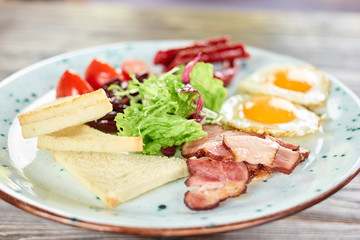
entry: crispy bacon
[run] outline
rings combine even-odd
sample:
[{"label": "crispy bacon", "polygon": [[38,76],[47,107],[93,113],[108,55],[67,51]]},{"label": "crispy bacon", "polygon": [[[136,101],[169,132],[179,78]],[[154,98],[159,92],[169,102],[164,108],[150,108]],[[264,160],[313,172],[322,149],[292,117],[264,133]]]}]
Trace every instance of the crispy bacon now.
[{"label": "crispy bacon", "polygon": [[234,197],[238,196],[246,190],[246,184],[249,178],[249,173],[245,164],[240,162],[226,161],[217,161],[206,157],[198,158],[193,157],[188,159],[188,167],[190,172],[190,176],[186,182],[186,186],[199,186],[199,188],[186,192],[184,200],[185,204],[192,210],[204,210],[211,209],[219,205],[220,202],[230,197]]},{"label": "crispy bacon", "polygon": [[307,157],[309,152],[304,150],[303,156],[301,155],[299,146],[295,145],[267,135],[260,135],[260,137],[252,135],[248,135],[238,134],[240,135],[226,136],[224,138],[224,144],[234,156],[234,160],[240,162],[244,161],[251,164],[262,164],[268,172],[272,172],[277,171],[286,174],[290,174],[296,166],[300,163],[301,159]]},{"label": "crispy bacon", "polygon": [[237,134],[237,135],[228,136],[228,135],[224,136],[223,144],[231,151],[235,158],[235,161],[240,162],[247,162],[251,164],[262,164],[268,166],[272,166],[275,159],[276,154],[279,148],[279,144],[268,139],[267,138],[263,139],[263,138],[251,135]]},{"label": "crispy bacon", "polygon": [[267,172],[272,172],[277,171],[286,174],[290,174],[297,165],[309,156],[310,151],[294,144],[286,142],[281,139],[270,136],[266,134],[261,135],[257,134],[234,130],[224,130],[222,125],[204,125],[202,129],[208,133],[206,137],[198,139],[190,143],[187,143],[182,146],[182,155],[187,158],[194,157],[194,156],[198,158],[204,156],[217,160],[226,160],[243,161],[249,164],[260,164],[264,166]]},{"label": "crispy bacon", "polygon": [[185,143],[182,147],[182,154],[185,158],[206,156],[216,160],[229,160],[233,158],[233,154],[229,152],[223,144],[224,135],[228,135],[237,134],[232,131],[226,131],[219,125],[204,125],[202,129],[208,133],[206,137],[198,139],[189,143]]},{"label": "crispy bacon", "polygon": [[267,136],[268,138],[277,143],[281,146],[292,150],[295,151],[299,150],[301,146],[293,144],[288,142],[286,142],[279,138],[275,138],[270,136]]},{"label": "crispy bacon", "polygon": [[290,174],[293,170],[300,162],[300,153],[299,151],[295,151],[293,150],[279,145],[278,151],[277,151],[275,159],[272,165],[268,171],[277,171],[286,174]]},{"label": "crispy bacon", "polygon": [[266,180],[270,178],[270,172],[261,164],[250,164],[245,162],[249,172],[249,182],[258,182]]},{"label": "crispy bacon", "polygon": [[300,147],[299,149],[300,155],[300,162],[302,162],[309,157],[310,151],[310,150]]},{"label": "crispy bacon", "polygon": [[197,210],[204,210],[213,208],[219,205],[220,202],[230,197],[238,196],[246,190],[246,184],[251,181],[261,181],[269,178],[272,172],[277,171],[286,174],[290,174],[297,165],[309,156],[310,151],[299,146],[265,134],[260,135],[241,131],[229,130],[224,130],[222,126],[218,125],[204,125],[203,129],[209,134],[205,137],[182,145],[182,155],[188,158],[188,167],[190,176],[186,183],[187,186],[199,186],[199,188],[188,191],[185,195],[185,203],[190,209]]}]

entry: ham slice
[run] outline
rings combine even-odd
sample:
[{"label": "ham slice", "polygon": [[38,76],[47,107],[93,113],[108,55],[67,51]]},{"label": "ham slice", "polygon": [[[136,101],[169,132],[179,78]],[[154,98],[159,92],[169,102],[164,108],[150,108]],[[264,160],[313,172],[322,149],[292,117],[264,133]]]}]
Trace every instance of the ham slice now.
[{"label": "ham slice", "polygon": [[230,197],[234,197],[238,196],[246,190],[246,184],[249,179],[249,172],[245,164],[245,163],[229,161],[221,161],[213,160],[207,157],[197,158],[193,157],[188,159],[188,164],[190,175],[186,182],[186,186],[199,186],[199,188],[186,192],[184,202],[191,210],[205,210],[214,208],[218,206],[220,202]]}]

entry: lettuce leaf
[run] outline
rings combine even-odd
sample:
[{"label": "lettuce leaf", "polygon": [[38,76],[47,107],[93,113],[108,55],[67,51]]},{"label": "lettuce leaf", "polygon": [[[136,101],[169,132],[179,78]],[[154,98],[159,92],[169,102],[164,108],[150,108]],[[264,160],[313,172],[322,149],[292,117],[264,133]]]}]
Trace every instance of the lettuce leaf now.
[{"label": "lettuce leaf", "polygon": [[[123,136],[142,136],[144,145],[144,154],[156,155],[160,153],[161,148],[174,146],[179,146],[186,142],[190,142],[207,134],[202,129],[202,125],[193,119],[187,119],[196,112],[196,104],[200,96],[198,92],[200,92],[206,108],[218,113],[225,99],[227,93],[227,89],[223,85],[222,81],[213,77],[213,68],[212,64],[198,62],[190,72],[190,85],[199,91],[180,91],[186,87],[181,78],[185,66],[180,66],[173,70],[158,77],[154,75],[152,75],[142,83],[133,78],[125,91],[119,91],[119,94],[128,96],[131,99],[130,106],[124,110],[124,113],[118,113],[115,119],[118,130],[118,135]],[[133,96],[135,92],[139,95]]]},{"label": "lettuce leaf", "polygon": [[196,89],[200,92],[204,102],[204,106],[209,109],[219,114],[219,112],[224,101],[227,95],[227,89],[223,86],[223,82],[221,80],[214,78],[214,74],[213,65],[209,63],[198,62],[194,67],[190,73],[190,84]]},{"label": "lettuce leaf", "polygon": [[178,92],[177,90],[182,89],[185,85],[181,82],[181,78],[177,75],[170,74],[163,77],[157,77],[153,75],[142,84],[140,84],[136,81],[127,87],[133,90],[137,88],[142,102],[132,102],[129,107],[124,110],[124,113],[119,113],[115,119],[120,136],[143,136],[144,148],[143,153],[154,155],[159,154],[161,147],[179,146],[185,142],[190,142],[195,139],[205,136],[207,134],[202,130],[202,126],[194,120],[187,119],[190,115],[195,113],[196,104],[199,94],[192,92]]}]

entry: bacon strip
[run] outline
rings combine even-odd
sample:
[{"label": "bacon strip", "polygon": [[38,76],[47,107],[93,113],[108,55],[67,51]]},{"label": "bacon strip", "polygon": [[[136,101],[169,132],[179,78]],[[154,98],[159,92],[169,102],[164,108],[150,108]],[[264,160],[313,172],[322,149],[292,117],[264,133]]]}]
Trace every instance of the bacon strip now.
[{"label": "bacon strip", "polygon": [[260,164],[266,167],[267,172],[272,172],[277,171],[286,174],[290,174],[293,170],[300,162],[302,158],[304,159],[309,152],[304,150],[303,157],[299,150],[299,146],[284,142],[282,140],[266,136],[262,138],[250,135],[236,135],[234,136],[224,136],[224,144],[234,156],[235,161],[241,162],[244,161],[251,164]]},{"label": "bacon strip", "polygon": [[271,167],[270,165],[271,170],[269,171],[277,171],[286,174],[290,174],[293,170],[300,162],[300,153],[299,151],[295,151],[291,149],[283,147],[284,146],[279,146],[275,159],[272,165]]},{"label": "bacon strip", "polygon": [[208,133],[208,136],[193,141],[190,143],[185,143],[182,147],[182,154],[185,158],[206,156],[216,160],[229,160],[233,158],[233,154],[227,150],[223,143],[223,138],[225,134],[231,135],[236,134],[231,131],[224,131],[221,125],[204,125],[202,129]]},{"label": "bacon strip", "polygon": [[310,151],[293,144],[285,142],[280,139],[272,137],[266,134],[260,135],[241,131],[225,130],[219,125],[204,125],[203,128],[208,134],[207,136],[182,146],[182,155],[188,158],[188,168],[190,176],[186,183],[187,186],[199,186],[199,188],[188,191],[185,195],[185,203],[190,209],[197,210],[204,210],[213,208],[219,205],[220,202],[230,197],[238,196],[246,190],[246,184],[251,181],[259,181],[268,179],[272,172],[277,171],[286,174],[290,174],[297,165],[309,156]]},{"label": "bacon strip", "polygon": [[208,134],[206,137],[198,139],[190,143],[185,143],[182,147],[182,155],[187,158],[194,157],[198,158],[204,156],[217,160],[230,160],[232,159],[239,162],[243,161],[249,164],[261,164],[266,166],[266,171],[271,172],[277,171],[286,174],[290,174],[297,165],[308,157],[310,152],[309,150],[301,148],[297,145],[283,141],[283,140],[266,135],[261,135],[232,130],[224,130],[222,126],[218,125],[204,125],[203,128]]},{"label": "bacon strip", "polygon": [[300,147],[299,149],[300,155],[300,162],[302,162],[309,157],[310,151],[310,150]]},{"label": "bacon strip", "polygon": [[272,166],[276,155],[280,145],[266,138],[264,139],[256,136],[240,134],[236,135],[228,136],[224,136],[223,144],[231,151],[235,158],[235,161],[240,162],[246,162],[252,164],[262,164],[268,166]]},{"label": "bacon strip", "polygon": [[266,180],[270,178],[270,172],[261,164],[250,164],[245,162],[246,165],[249,171],[249,176],[250,174],[249,181],[250,182],[258,182]]},{"label": "bacon strip", "polygon": [[185,204],[192,210],[205,210],[214,208],[219,205],[220,202],[230,197],[234,197],[238,196],[246,190],[246,184],[249,178],[249,171],[244,163],[229,161],[218,161],[205,157],[201,158],[188,158],[188,167],[190,171],[190,176],[186,182],[186,186],[198,186],[200,187],[186,192],[184,200]]}]

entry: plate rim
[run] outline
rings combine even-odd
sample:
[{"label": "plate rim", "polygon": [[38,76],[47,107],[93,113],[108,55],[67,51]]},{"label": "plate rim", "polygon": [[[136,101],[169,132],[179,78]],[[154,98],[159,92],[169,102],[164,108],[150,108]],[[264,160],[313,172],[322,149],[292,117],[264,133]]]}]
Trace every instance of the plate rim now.
[{"label": "plate rim", "polygon": [[[0,198],[14,206],[32,214],[43,218],[68,225],[90,230],[128,234],[132,235],[151,236],[160,236],[164,237],[181,236],[209,234],[238,230],[260,225],[292,215],[312,206],[320,202],[334,194],[346,185],[360,173],[360,155],[352,168],[349,170],[347,175],[342,176],[339,182],[329,189],[321,194],[309,200],[282,211],[259,217],[249,220],[240,221],[226,224],[221,224],[214,226],[184,227],[178,228],[139,227],[115,225],[100,223],[72,218],[63,215],[37,206],[32,203],[29,203],[15,196],[16,194],[11,195],[11,191],[8,192],[4,189],[0,188]],[[4,79],[0,83],[0,89],[9,83],[15,80],[20,76],[35,69],[64,58],[68,58],[72,56],[91,51],[99,50],[126,44],[136,44],[156,42],[159,43],[163,42],[170,43],[168,42],[186,43],[193,40],[156,40],[128,41],[106,44],[70,51],[53,56],[30,65],[17,71]],[[326,72],[327,76],[349,94],[354,101],[360,106],[360,99],[355,93],[339,80]],[[247,45],[247,48],[256,50],[289,58],[307,63],[300,59],[294,57]]]},{"label": "plate rim", "polygon": [[41,208],[25,202],[9,195],[0,189],[0,198],[13,205],[34,215],[56,222],[89,230],[105,232],[119,233],[132,235],[147,236],[176,237],[194,235],[201,235],[226,232],[230,231],[239,230],[251,227],[257,226],[295,214],[318,203],[334,194],[346,185],[360,172],[360,168],[358,168],[349,176],[343,181],[329,190],[310,200],[285,210],[261,217],[249,220],[214,226],[178,228],[149,228],[114,225],[98,223],[71,218]]}]

